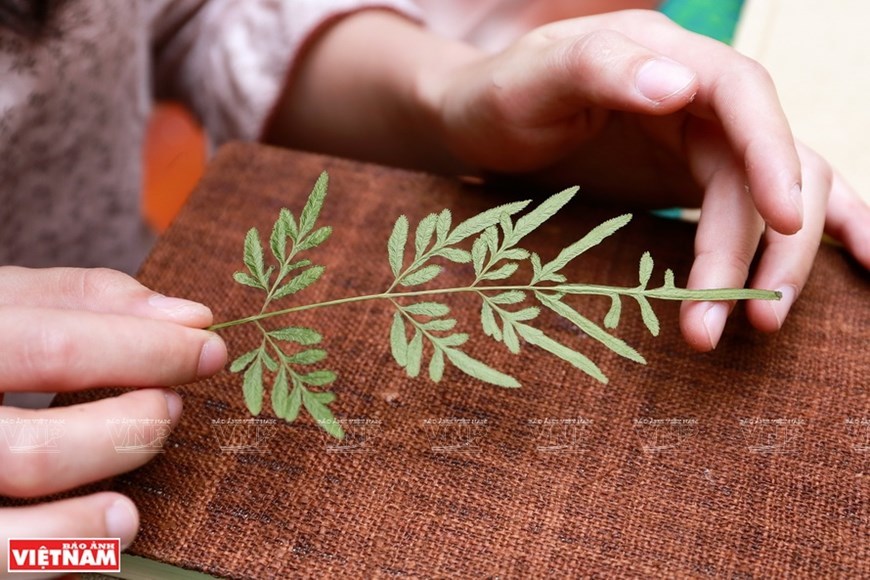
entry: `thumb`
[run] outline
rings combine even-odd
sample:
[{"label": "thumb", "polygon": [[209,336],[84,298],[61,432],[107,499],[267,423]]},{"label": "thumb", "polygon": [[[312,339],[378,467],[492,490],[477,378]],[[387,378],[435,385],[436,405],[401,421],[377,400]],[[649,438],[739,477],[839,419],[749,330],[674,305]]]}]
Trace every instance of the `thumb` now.
[{"label": "thumb", "polygon": [[[663,55],[636,43],[621,33],[611,30],[594,30],[581,35],[557,38],[540,35],[529,42],[539,45],[536,50],[526,52],[524,58],[514,59],[515,67],[510,67],[504,77],[507,81],[502,87],[511,102],[521,103],[532,109],[537,107],[542,120],[554,115],[567,116],[575,115],[583,108],[591,106],[648,114],[668,114],[680,109],[692,101],[699,87],[698,77],[693,70]],[[526,112],[534,116],[533,109]]]}]

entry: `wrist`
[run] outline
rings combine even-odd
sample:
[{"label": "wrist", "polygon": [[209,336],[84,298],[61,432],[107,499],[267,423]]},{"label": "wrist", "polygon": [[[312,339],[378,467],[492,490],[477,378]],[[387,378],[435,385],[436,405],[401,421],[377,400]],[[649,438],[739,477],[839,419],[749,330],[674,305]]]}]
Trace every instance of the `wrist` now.
[{"label": "wrist", "polygon": [[479,51],[467,45],[436,36],[405,17],[387,10],[364,10],[339,19],[318,33],[296,62],[271,122],[264,134],[267,141],[283,145],[418,169],[451,173],[461,172],[460,164],[447,152],[441,121],[444,91],[452,72],[479,57]]}]

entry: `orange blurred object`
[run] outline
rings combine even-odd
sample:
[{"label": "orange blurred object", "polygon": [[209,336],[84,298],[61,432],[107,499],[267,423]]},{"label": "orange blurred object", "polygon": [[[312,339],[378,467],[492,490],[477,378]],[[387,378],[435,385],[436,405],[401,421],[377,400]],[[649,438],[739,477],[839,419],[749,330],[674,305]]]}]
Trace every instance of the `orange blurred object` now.
[{"label": "orange blurred object", "polygon": [[206,141],[203,130],[188,110],[178,103],[163,102],[156,105],[149,122],[144,151],[144,175],[143,212],[148,223],[159,232],[163,232],[175,216],[202,175],[206,161]]}]

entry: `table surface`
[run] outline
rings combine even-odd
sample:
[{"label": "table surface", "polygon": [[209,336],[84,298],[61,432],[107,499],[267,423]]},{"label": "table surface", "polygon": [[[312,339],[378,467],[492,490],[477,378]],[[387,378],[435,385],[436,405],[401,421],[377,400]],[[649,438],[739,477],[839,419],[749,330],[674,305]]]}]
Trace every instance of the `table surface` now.
[{"label": "table surface", "polygon": [[[823,247],[812,276],[782,333],[767,337],[750,329],[738,307],[716,353],[692,354],[677,331],[678,303],[654,304],[663,326],[661,336],[654,338],[642,326],[637,308],[627,304],[617,334],[648,358],[647,366],[624,361],[559,319],[543,315],[536,322],[550,336],[590,356],[611,379],[606,386],[527,344],[516,357],[479,331],[479,305],[470,295],[450,300],[461,329],[470,333],[469,353],[516,376],[524,386],[517,390],[485,385],[448,367],[441,384],[406,377],[389,356],[390,303],[375,303],[299,314],[291,323],[309,325],[323,333],[329,363],[339,374],[335,410],[349,436],[342,442],[328,438],[305,416],[291,426],[274,418],[267,403],[259,424],[247,423],[239,376],[228,372],[180,389],[187,410],[162,455],[146,466],[107,485],[134,498],[142,513],[142,532],[129,552],[221,576],[255,578],[340,573],[351,576],[730,576],[860,577],[869,575],[867,534],[870,529],[870,404],[867,351],[870,335],[867,274],[835,249]],[[405,213],[413,225],[430,212],[451,207],[457,222],[517,195],[475,188],[437,177],[252,145],[233,144],[221,150],[180,216],[161,239],[141,272],[140,280],[159,291],[206,302],[223,321],[257,310],[259,294],[232,281],[232,273],[241,268],[243,238],[251,225],[267,232],[282,205],[298,213],[318,173],[328,169],[331,183],[321,221],[336,228],[331,239],[311,257],[328,268],[323,280],[297,299],[318,300],[382,291],[391,279],[385,248],[394,218]],[[571,280],[634,286],[640,254],[649,248],[656,260],[655,283],[667,265],[686,281],[693,226],[638,214],[630,225],[565,269]],[[585,207],[580,200],[527,239],[528,247],[548,258],[620,209]],[[256,328],[238,327],[223,333],[233,356],[258,344]],[[599,324],[610,302],[592,298],[574,305]],[[442,283],[467,283],[468,266],[450,266]],[[233,441],[248,445],[235,453],[226,450]],[[66,395],[69,404],[93,395]]]}]

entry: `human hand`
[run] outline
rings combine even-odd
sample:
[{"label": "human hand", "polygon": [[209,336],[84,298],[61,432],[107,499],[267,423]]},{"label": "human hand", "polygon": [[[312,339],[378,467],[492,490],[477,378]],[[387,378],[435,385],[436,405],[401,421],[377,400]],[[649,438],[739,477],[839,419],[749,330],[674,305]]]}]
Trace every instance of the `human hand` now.
[{"label": "human hand", "polygon": [[[719,42],[684,30],[657,12],[627,11],[557,22],[534,30],[501,53],[490,57],[469,57],[421,70],[417,92],[447,150],[471,172],[524,173],[546,181],[575,184],[601,197],[650,206],[702,206],[689,287],[743,286],[761,239],[765,241],[751,286],[781,290],[783,297],[779,302],[752,301],[746,310],[751,324],[764,331],[778,330],[808,277],[823,228],[845,245],[865,267],[870,267],[870,210],[820,156],[794,141],[769,75],[761,66]],[[680,324],[687,342],[700,351],[716,347],[731,307],[727,304],[695,303],[683,305]]]},{"label": "human hand", "polygon": [[[216,334],[200,329],[212,323],[211,311],[201,304],[159,295],[118,271],[62,268],[39,270],[0,266],[0,327],[7,330],[0,334],[0,383],[3,391],[69,391],[106,386],[142,387],[119,396],[64,408],[32,410],[0,406],[0,428],[6,438],[0,447],[0,495],[18,498],[32,498],[56,493],[135,469],[153,457],[153,453],[116,453],[109,425],[112,419],[154,425],[159,443],[180,418],[183,401],[172,389],[158,388],[190,382],[218,371],[226,363],[226,346]],[[0,560],[5,562],[8,537],[121,537],[122,548],[131,543],[138,529],[138,514],[131,500],[119,494],[109,492],[24,507],[0,508]],[[16,444],[29,442],[57,452],[26,453]]]}]

